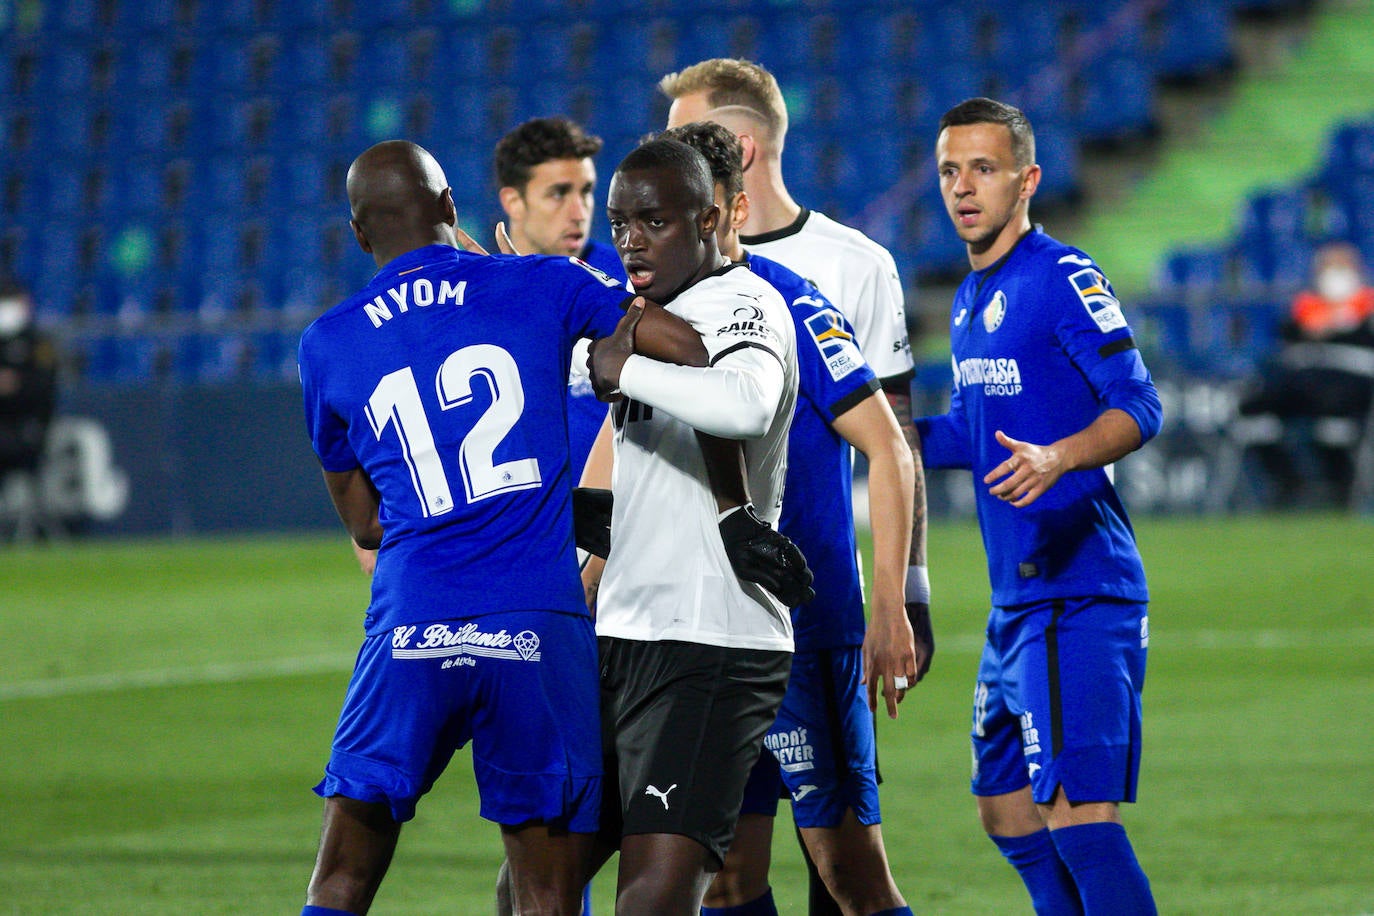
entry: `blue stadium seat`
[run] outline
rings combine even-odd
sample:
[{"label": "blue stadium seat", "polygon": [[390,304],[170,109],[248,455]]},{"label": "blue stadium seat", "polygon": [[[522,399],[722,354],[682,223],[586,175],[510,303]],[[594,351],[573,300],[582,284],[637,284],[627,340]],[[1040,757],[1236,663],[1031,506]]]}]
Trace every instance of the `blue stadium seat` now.
[{"label": "blue stadium seat", "polygon": [[1037,159],[1042,165],[1041,183],[1036,198],[1045,202],[1052,202],[1072,200],[1081,190],[1081,159],[1076,136],[1063,124],[1052,119],[1034,121]]},{"label": "blue stadium seat", "polygon": [[1158,75],[1175,78],[1197,78],[1222,71],[1232,60],[1231,0],[1167,0],[1152,18],[1150,42],[1152,47],[1147,57]]},{"label": "blue stadium seat", "polygon": [[1231,269],[1231,254],[1226,246],[1215,245],[1175,249],[1165,256],[1153,283],[1159,292],[1188,300],[1211,298],[1219,294],[1232,284]]},{"label": "blue stadium seat", "polygon": [[1146,65],[1140,60],[1122,59],[1101,61],[1086,68],[1081,75],[1083,81],[1081,106],[1077,114],[1076,127],[1084,139],[1104,141],[1125,140],[1149,130],[1154,125],[1154,90],[1152,77]]}]

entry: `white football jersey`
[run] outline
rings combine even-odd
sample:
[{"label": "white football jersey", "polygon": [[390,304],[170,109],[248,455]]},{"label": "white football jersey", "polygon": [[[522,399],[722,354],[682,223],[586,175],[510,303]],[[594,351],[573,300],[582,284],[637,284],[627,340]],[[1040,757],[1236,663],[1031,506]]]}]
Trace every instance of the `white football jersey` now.
[{"label": "white football jersey", "polygon": [[[773,287],[741,264],[732,264],[689,288],[666,306],[693,325],[707,345],[711,366],[701,369],[653,364],[657,385],[633,387],[629,362],[620,382],[627,397],[612,407],[615,430],[612,545],[598,593],[596,628],[598,635],[638,640],[676,640],[728,647],[792,651],[790,611],[756,583],[742,582],[732,570],[719,535],[716,506],[695,429],[718,435],[727,433],[712,421],[746,414],[761,418],[762,437],[743,439],[751,497],[760,517],[777,526],[786,469],[787,439],[797,393],[795,334],[787,305]],[[696,429],[670,412],[670,408],[694,420]],[[665,394],[664,378],[673,380]]]},{"label": "white football jersey", "polygon": [[841,224],[818,212],[804,209],[798,219],[789,227],[760,235],[740,237],[747,249],[784,265],[813,283],[840,311],[854,328],[859,348],[880,380],[911,373],[913,365],[904,307],[904,294],[894,259],[886,249],[856,229]]}]

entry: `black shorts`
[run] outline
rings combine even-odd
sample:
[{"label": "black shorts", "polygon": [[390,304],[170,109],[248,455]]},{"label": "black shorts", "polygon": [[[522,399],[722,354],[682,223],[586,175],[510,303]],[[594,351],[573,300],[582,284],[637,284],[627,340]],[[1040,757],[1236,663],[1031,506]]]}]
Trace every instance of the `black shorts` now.
[{"label": "black shorts", "polygon": [[731,648],[675,641],[641,641],[599,637],[602,709],[602,736],[605,759],[601,837],[618,848],[621,836],[656,833],[685,835],[701,843],[722,862],[732,840],[746,781],[785,694],[791,659],[790,652]]}]

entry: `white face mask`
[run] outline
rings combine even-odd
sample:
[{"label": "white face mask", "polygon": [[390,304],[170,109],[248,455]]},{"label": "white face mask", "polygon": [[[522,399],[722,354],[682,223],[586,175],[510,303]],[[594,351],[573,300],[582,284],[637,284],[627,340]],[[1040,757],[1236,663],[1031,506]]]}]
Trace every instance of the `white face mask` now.
[{"label": "white face mask", "polygon": [[27,326],[29,319],[29,313],[26,305],[21,299],[0,299],[0,336],[7,337],[13,336],[21,331]]},{"label": "white face mask", "polygon": [[1359,290],[1361,281],[1359,273],[1355,270],[1347,267],[1328,267],[1320,272],[1316,280],[1317,291],[1326,300],[1333,303],[1344,303]]}]

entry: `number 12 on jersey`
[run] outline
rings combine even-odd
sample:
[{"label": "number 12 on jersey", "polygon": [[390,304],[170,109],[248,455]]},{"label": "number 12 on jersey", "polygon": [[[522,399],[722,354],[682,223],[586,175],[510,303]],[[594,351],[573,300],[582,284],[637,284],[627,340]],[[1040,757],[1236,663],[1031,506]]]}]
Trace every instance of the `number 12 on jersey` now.
[{"label": "number 12 on jersey", "polygon": [[[536,457],[516,459],[495,464],[495,450],[524,413],[525,400],[517,364],[507,351],[492,344],[477,344],[452,352],[442,363],[434,379],[441,410],[460,408],[473,400],[473,379],[482,377],[492,393],[491,403],[457,446],[457,459],[468,504],[502,493],[539,487],[542,481]],[[424,517],[446,514],[455,507],[449,480],[411,367],[407,366],[382,377],[371,395],[365,412],[379,442],[393,423]]]}]

